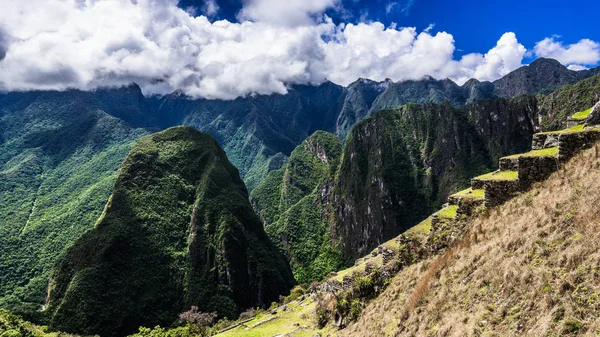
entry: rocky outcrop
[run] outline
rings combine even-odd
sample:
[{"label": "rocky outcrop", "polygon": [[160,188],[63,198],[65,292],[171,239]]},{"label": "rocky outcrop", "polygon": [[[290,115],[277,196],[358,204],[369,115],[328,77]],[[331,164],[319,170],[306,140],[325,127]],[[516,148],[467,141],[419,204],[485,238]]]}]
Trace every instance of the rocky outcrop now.
[{"label": "rocky outcrop", "polygon": [[595,125],[599,125],[600,123],[600,101],[594,105],[590,114],[586,120],[584,125],[590,126]]},{"label": "rocky outcrop", "polygon": [[133,148],[123,164],[112,195],[94,229],[82,237],[67,252],[51,281],[48,313],[51,328],[85,335],[120,336],[135,332],[139,326],[168,326],[177,319],[178,314],[196,305],[203,312],[217,311],[221,316],[234,317],[245,308],[267,305],[289,290],[294,281],[288,264],[271,243],[247,198],[247,191],[234,166],[230,164],[224,152],[213,138],[192,128],[176,127],[141,139]]}]

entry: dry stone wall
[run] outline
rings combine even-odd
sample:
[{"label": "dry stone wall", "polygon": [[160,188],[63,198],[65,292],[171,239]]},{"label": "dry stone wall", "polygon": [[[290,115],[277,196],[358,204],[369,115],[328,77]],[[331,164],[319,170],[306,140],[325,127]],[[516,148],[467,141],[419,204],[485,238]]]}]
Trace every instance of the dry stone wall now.
[{"label": "dry stone wall", "polygon": [[583,132],[569,133],[565,133],[561,134],[559,141],[559,158],[560,162],[565,162],[572,158],[576,153],[582,150],[590,148],[598,141],[600,140],[600,129],[594,129]]},{"label": "dry stone wall", "polygon": [[499,161],[499,169],[502,171],[518,171],[519,159],[518,157],[504,157],[506,158],[501,158]]},{"label": "dry stone wall", "polygon": [[523,190],[521,183],[517,180],[512,180],[508,181],[504,180],[492,180],[484,182],[485,195],[485,199],[484,204],[486,208],[490,208],[498,206],[502,204],[515,196],[519,192]]},{"label": "dry stone wall", "polygon": [[518,158],[518,174],[520,183],[523,188],[529,187],[532,183],[542,181],[546,179],[554,172],[558,170],[559,166],[558,158],[554,157],[531,157],[523,156]]}]

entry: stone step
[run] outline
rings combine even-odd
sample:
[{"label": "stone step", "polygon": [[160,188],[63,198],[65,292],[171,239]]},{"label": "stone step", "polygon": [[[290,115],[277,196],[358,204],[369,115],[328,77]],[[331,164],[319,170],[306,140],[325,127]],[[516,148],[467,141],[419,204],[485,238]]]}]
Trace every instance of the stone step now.
[{"label": "stone step", "polygon": [[600,128],[599,126],[593,126],[587,127],[583,124],[579,124],[563,130],[544,132],[534,134],[532,138],[532,150],[538,150],[553,147],[560,146],[560,138],[565,135],[569,136],[575,134],[593,132],[599,130]]},{"label": "stone step", "polygon": [[439,226],[441,223],[445,222],[449,222],[455,219],[456,219],[458,207],[457,205],[448,205],[439,211],[435,213],[431,216],[431,228],[435,228]]},{"label": "stone step", "polygon": [[462,191],[456,193],[450,196],[449,195],[448,201],[449,205],[456,205],[458,206],[462,200],[467,198],[470,199],[478,199],[483,200],[484,198],[484,192],[482,189],[476,190],[471,189],[473,188],[469,188]]},{"label": "stone step", "polygon": [[509,156],[501,158],[500,157],[499,163],[499,167],[500,171],[517,171],[518,169],[518,164],[519,156],[521,155],[512,155],[514,156]]},{"label": "stone step", "polygon": [[484,204],[485,197],[485,193],[483,189],[475,190],[470,188],[457,193],[450,196],[448,200],[450,205],[458,206],[457,213],[457,217],[466,216],[472,216],[475,212],[476,209]]},{"label": "stone step", "polygon": [[522,157],[551,157],[558,158],[559,149],[557,145],[556,147],[544,148],[546,149],[533,150],[527,153],[517,154],[500,158],[499,163],[499,167],[500,171],[519,171],[519,162]]},{"label": "stone step", "polygon": [[562,164],[572,158],[577,153],[583,150],[593,147],[600,139],[600,126],[584,127],[582,124],[574,128],[568,129],[562,132],[559,137],[559,150],[558,159]]},{"label": "stone step", "polygon": [[513,197],[519,192],[523,190],[523,188],[519,179],[519,173],[516,171],[496,171],[472,179],[472,189],[484,189],[484,206],[487,208],[495,207],[502,204]]},{"label": "stone step", "polygon": [[518,181],[518,171],[496,171],[480,176],[476,177],[471,180],[471,189],[476,190],[484,189],[485,182],[490,181]]},{"label": "stone step", "polygon": [[518,176],[523,188],[527,188],[532,184],[547,179],[551,174],[559,169],[559,147],[553,147],[539,150],[534,150],[522,155],[518,159]]}]

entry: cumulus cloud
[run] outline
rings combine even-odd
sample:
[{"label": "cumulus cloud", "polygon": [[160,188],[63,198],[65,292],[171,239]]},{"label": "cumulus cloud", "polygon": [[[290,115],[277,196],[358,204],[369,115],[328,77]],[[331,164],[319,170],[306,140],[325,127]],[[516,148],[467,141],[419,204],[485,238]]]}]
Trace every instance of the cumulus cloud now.
[{"label": "cumulus cloud", "polygon": [[[148,94],[165,94],[178,90],[195,97],[230,99],[251,94],[285,93],[292,84],[318,84],[327,79],[345,86],[360,77],[382,80],[389,78],[395,81],[420,78],[428,74],[438,79],[451,78],[461,83],[472,77],[487,80],[493,80],[520,66],[526,50],[518,41],[514,33],[505,33],[493,48],[484,54],[467,54],[459,60],[454,60],[455,42],[453,36],[445,32],[434,33],[431,28],[419,32],[411,27],[386,26],[378,22],[354,24],[336,24],[322,14],[324,10],[338,4],[337,0],[288,0],[282,7],[279,0],[248,0],[240,15],[248,19],[238,23],[223,21],[212,22],[205,16],[196,17],[177,7],[177,0],[27,0],[4,0],[0,17],[4,32],[0,32],[0,41],[5,40],[4,59],[0,60],[0,87],[9,90],[62,90],[72,88],[88,90],[106,86],[118,86],[136,82]],[[265,11],[269,3],[271,10],[288,19],[285,23]]]},{"label": "cumulus cloud", "polygon": [[556,39],[560,37],[554,37],[546,38],[535,45],[534,50],[535,56],[542,57],[553,58],[573,69],[582,69],[586,65],[594,65],[600,62],[600,44],[589,39],[583,39],[574,44],[566,45]]},{"label": "cumulus cloud", "polygon": [[515,33],[509,32],[502,35],[495,46],[483,55],[474,53],[463,56],[460,61],[461,77],[457,78],[458,83],[462,83],[471,78],[475,78],[486,81],[491,81],[499,78],[514,70],[522,65],[522,61],[528,50],[518,42]]},{"label": "cumulus cloud", "polygon": [[251,20],[259,22],[266,22],[279,25],[291,26],[308,25],[314,23],[315,17],[321,14],[327,9],[336,6],[340,0],[245,0],[245,5],[237,16],[242,20]]}]

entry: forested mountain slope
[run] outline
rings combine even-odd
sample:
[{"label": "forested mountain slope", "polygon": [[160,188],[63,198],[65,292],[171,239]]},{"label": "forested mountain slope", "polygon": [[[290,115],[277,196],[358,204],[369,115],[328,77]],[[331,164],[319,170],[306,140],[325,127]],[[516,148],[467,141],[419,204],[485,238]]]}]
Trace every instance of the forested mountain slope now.
[{"label": "forested mountain slope", "polygon": [[179,314],[194,306],[205,312],[216,312],[225,317],[236,317],[245,308],[267,305],[289,290],[294,282],[288,263],[274,248],[248,201],[247,191],[235,167],[230,164],[224,152],[212,137],[189,127],[177,127],[142,138],[133,148],[123,164],[112,195],[93,229],[80,238],[62,259],[52,276],[48,294],[48,310],[51,328],[84,335],[119,336],[135,332],[140,326],[169,325],[175,322]]},{"label": "forested mountain slope", "polygon": [[[0,305],[19,311],[35,312],[43,304],[50,271],[60,253],[91,228],[112,191],[118,169],[134,142],[147,132],[133,128],[122,120],[116,118],[102,110],[108,106],[93,93],[71,92],[49,92],[45,93],[20,93],[0,95]],[[133,105],[122,105],[121,115],[133,115],[138,109]]]}]

